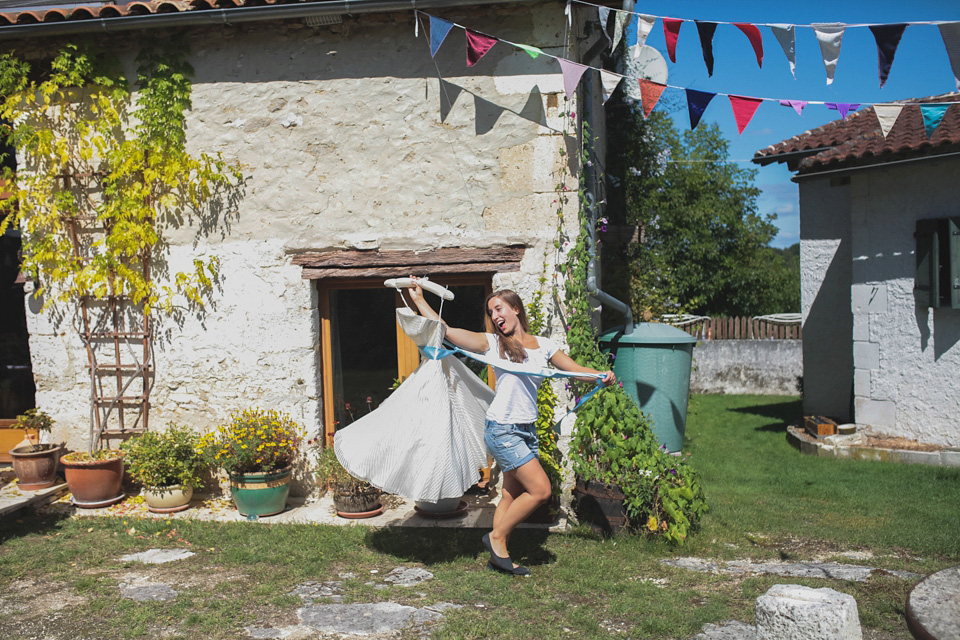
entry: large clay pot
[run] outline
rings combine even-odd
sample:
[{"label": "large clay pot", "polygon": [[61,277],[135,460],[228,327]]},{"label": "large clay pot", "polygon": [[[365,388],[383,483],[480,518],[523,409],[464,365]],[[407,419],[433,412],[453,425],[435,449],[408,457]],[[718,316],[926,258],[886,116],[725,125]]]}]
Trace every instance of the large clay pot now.
[{"label": "large clay pot", "polygon": [[70,461],[68,455],[60,458],[72,497],[73,504],[82,508],[98,508],[108,506],[124,499],[125,495],[121,490],[123,475],[123,458],[119,456],[103,460]]},{"label": "large clay pot", "polygon": [[155,513],[172,513],[181,511],[188,508],[193,495],[193,488],[180,485],[161,487],[143,487],[141,493],[147,505],[149,511]]},{"label": "large clay pot", "polygon": [[41,451],[30,452],[30,446],[21,446],[10,450],[14,470],[19,480],[18,485],[21,490],[38,490],[52,487],[56,482],[56,475],[61,449],[61,445],[47,445],[52,447]]},{"label": "large clay pot", "polygon": [[627,518],[624,504],[625,496],[620,487],[615,484],[606,484],[594,481],[585,481],[577,476],[573,494],[575,501],[575,512],[580,522],[590,525],[592,529],[606,535],[618,534],[627,524]]},{"label": "large clay pot", "polygon": [[270,472],[230,474],[230,486],[233,499],[239,513],[245,516],[267,516],[281,513],[285,508],[290,489],[291,467]]}]

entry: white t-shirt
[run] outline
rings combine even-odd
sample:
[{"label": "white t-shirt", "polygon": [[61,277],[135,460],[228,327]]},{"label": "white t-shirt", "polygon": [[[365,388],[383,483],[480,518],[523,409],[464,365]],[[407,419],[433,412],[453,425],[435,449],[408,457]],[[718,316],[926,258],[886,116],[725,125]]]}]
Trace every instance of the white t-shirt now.
[{"label": "white t-shirt", "polygon": [[[537,408],[536,403],[537,391],[544,378],[537,376],[518,375],[504,370],[494,365],[493,369],[496,376],[496,391],[495,396],[486,414],[488,420],[506,424],[518,424],[535,422],[537,418]],[[523,363],[546,368],[550,359],[559,349],[551,339],[537,336],[538,347],[534,349],[526,348],[527,358]],[[487,355],[499,358],[499,345],[496,335],[487,333],[488,348]]]}]

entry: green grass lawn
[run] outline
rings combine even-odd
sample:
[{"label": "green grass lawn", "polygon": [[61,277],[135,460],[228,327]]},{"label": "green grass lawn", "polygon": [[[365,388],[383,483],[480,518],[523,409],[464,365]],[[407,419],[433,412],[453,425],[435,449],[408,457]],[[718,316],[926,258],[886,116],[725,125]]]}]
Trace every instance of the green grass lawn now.
[{"label": "green grass lawn", "polygon": [[[697,396],[691,400],[687,431],[692,462],[702,472],[711,509],[700,528],[683,548],[670,548],[661,541],[629,536],[603,541],[584,529],[562,534],[523,529],[514,536],[514,557],[535,571],[531,579],[517,579],[487,572],[478,530],[402,529],[105,518],[23,517],[0,522],[0,638],[243,638],[243,626],[294,626],[299,600],[290,591],[308,581],[336,580],[345,571],[354,576],[341,579],[345,603],[392,601],[419,607],[440,602],[460,603],[431,638],[692,638],[705,623],[734,619],[752,623],[754,600],[775,583],[830,587],[857,597],[862,626],[880,638],[909,638],[903,620],[904,599],[914,583],[880,572],[864,583],[762,576],[735,576],[693,572],[664,565],[661,560],[687,555],[718,560],[849,560],[837,554],[847,551],[871,552],[874,557],[857,562],[889,570],[900,569],[925,574],[960,563],[956,527],[960,520],[960,470],[803,457],[785,442],[785,425],[799,420],[801,406],[796,399],[753,396]],[[141,604],[119,597],[119,585],[136,573],[170,584],[179,592],[176,600]],[[197,554],[184,561],[152,567],[119,562],[122,554],[159,547],[187,547]],[[399,565],[426,567],[436,578],[411,588],[380,588],[383,574]],[[53,602],[67,605],[46,613]]]}]

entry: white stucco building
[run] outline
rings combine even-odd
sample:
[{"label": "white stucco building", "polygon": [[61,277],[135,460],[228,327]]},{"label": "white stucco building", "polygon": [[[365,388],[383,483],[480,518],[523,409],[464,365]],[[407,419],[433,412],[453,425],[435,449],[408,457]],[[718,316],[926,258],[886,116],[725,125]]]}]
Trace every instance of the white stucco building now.
[{"label": "white stucco building", "polygon": [[759,151],[753,160],[758,163],[785,162],[796,172],[795,181],[799,184],[803,323],[804,413],[867,425],[877,432],[943,445],[960,446],[960,303],[960,236],[955,235],[960,208],[960,105],[949,106],[939,126],[928,138],[920,106],[960,100],[957,93],[908,103],[885,137],[872,107]]},{"label": "white stucco building", "polygon": [[[565,258],[557,252],[558,208],[564,212],[562,229],[576,233],[578,140],[583,109],[565,96],[561,67],[552,56],[536,57],[501,41],[474,66],[466,67],[464,26],[506,41],[534,46],[549,54],[600,66],[582,56],[602,35],[583,26],[596,18],[596,9],[576,8],[569,33],[563,4],[555,2],[417,2],[416,8],[457,24],[432,58],[426,13],[415,36],[416,13],[404,2],[237,3],[233,6],[159,1],[119,6],[57,8],[6,14],[8,25],[0,25],[0,45],[38,57],[83,32],[92,32],[132,70],[143,37],[180,35],[188,44],[194,70],[192,108],[186,116],[190,151],[221,154],[225,161],[238,164],[246,179],[235,213],[170,230],[169,265],[171,272],[189,265],[194,256],[217,256],[222,277],[214,301],[202,317],[190,316],[155,327],[150,423],[180,422],[204,430],[224,421],[232,411],[258,405],[287,411],[314,435],[332,432],[337,423],[380,403],[393,380],[415,368],[418,354],[395,329],[393,310],[400,298],[381,285],[387,276],[424,275],[453,287],[459,299],[444,306],[444,318],[481,327],[481,300],[491,288],[512,287],[529,301],[544,271],[549,284]],[[71,321],[42,312],[27,283],[25,312],[38,407],[56,418],[55,436],[76,449],[86,448],[89,439],[91,383],[85,350]],[[580,87],[599,106],[599,77],[588,71]],[[562,327],[561,310],[550,293],[544,297],[552,325]],[[597,108],[593,134],[603,140],[602,110]]]}]

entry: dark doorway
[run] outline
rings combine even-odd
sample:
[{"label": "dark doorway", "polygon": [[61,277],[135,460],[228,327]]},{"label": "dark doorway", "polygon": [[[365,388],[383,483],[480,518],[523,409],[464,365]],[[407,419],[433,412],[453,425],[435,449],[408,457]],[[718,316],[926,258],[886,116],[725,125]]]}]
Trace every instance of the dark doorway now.
[{"label": "dark doorway", "polygon": [[18,277],[20,272],[19,254],[21,243],[19,231],[9,228],[0,239],[0,419],[11,419],[35,406],[35,388],[31,364],[25,307],[24,282]]}]

